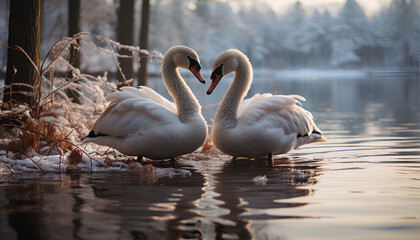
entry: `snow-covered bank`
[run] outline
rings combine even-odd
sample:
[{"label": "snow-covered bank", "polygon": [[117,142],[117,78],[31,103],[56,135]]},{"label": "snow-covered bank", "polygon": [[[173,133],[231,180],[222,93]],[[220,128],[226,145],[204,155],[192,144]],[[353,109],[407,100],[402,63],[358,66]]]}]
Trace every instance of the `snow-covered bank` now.
[{"label": "snow-covered bank", "polygon": [[84,156],[81,163],[74,165],[67,164],[64,160],[67,156],[54,155],[44,156],[39,155],[29,158],[14,160],[8,156],[4,150],[0,150],[0,175],[18,174],[16,175],[24,174],[41,173],[45,174],[49,173],[58,174],[63,174],[71,172],[84,173],[128,173],[144,175],[150,175],[156,178],[179,176],[184,176],[186,177],[191,175],[190,171],[185,169],[165,168],[154,167],[149,164],[143,165],[137,162],[124,160],[120,161],[116,160],[111,162],[105,158],[91,158]]},{"label": "snow-covered bank", "polygon": [[[12,175],[17,176],[35,174],[55,174],[78,173],[99,174],[120,173],[137,174],[142,175],[156,179],[164,177],[172,177],[177,176],[186,177],[191,176],[191,171],[186,169],[167,167],[164,168],[152,166],[158,161],[153,161],[142,164],[136,162],[134,158],[120,155],[110,151],[105,147],[98,146],[94,144],[86,144],[83,149],[91,155],[83,154],[80,162],[76,164],[69,163],[70,153],[48,155],[44,155],[34,152],[27,153],[27,156],[21,159],[15,159],[15,154],[0,149],[0,176]],[[211,145],[211,141],[206,141],[203,146],[192,153],[181,156],[177,158],[177,163],[181,165],[197,165],[193,162],[204,161],[215,164],[217,163],[222,164],[231,159],[231,157],[222,153]],[[48,148],[45,150],[40,152],[48,152]]]},{"label": "snow-covered bank", "polygon": [[[54,173],[59,174],[71,172],[84,173],[119,173],[123,172],[127,173],[152,175],[156,177],[170,177],[178,175],[187,176],[191,174],[188,170],[169,168],[156,168],[149,164],[141,164],[136,162],[134,158],[125,156],[120,156],[111,151],[107,152],[107,148],[91,144],[86,144],[83,148],[84,152],[78,162],[74,163],[71,160],[71,152],[64,153],[60,150],[55,150],[49,149],[55,147],[46,147],[40,150],[39,153],[33,151],[25,154],[24,157],[19,157],[15,154],[4,150],[0,150],[0,175],[15,174],[40,173]],[[87,157],[86,153],[90,154]]]}]

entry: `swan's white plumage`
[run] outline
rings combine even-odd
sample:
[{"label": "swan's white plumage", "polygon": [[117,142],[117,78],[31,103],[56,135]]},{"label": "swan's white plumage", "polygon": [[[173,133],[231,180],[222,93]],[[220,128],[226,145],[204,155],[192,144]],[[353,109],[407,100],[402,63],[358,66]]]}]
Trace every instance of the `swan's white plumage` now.
[{"label": "swan's white plumage", "polygon": [[[257,94],[248,99],[242,100],[252,81],[252,68],[246,56],[237,50],[229,50],[217,58],[214,64],[214,68],[219,66],[224,62],[225,71],[223,76],[235,70],[235,77],[232,84],[221,103],[216,115],[212,130],[212,140],[216,147],[222,151],[232,156],[251,157],[257,157],[272,154],[281,154],[286,153],[306,143],[321,141],[326,141],[320,130],[315,125],[312,114],[301,107],[301,103],[297,100],[305,101],[305,98],[297,95],[274,95],[267,93],[261,94]],[[229,65],[230,58],[234,58],[236,64]],[[236,109],[237,109],[236,115],[229,114]]]},{"label": "swan's white plumage", "polygon": [[176,104],[163,97],[150,88],[143,86],[139,88],[129,87],[122,87],[120,91],[109,94],[105,99],[110,102],[107,108],[95,123],[92,129],[95,136],[88,135],[82,142],[93,142],[100,145],[110,146],[127,155],[142,156],[152,159],[166,159],[192,152],[202,145],[207,135],[207,124],[200,112],[200,107],[194,95],[182,79],[177,70],[178,65],[173,61],[174,55],[183,61],[182,55],[187,62],[187,56],[199,59],[195,52],[191,49],[179,46],[170,49],[164,56],[162,67],[162,77],[170,93],[174,97]]},{"label": "swan's white plumage", "polygon": [[132,87],[124,87],[122,91],[112,93],[108,99],[112,99],[109,106],[96,122],[92,130],[96,133],[101,133],[115,137],[124,138],[137,134],[146,135],[149,129],[158,128],[177,121],[178,117],[173,111],[149,98],[141,96],[141,92],[139,89]]},{"label": "swan's white plumage", "polygon": [[312,114],[295,104],[299,102],[292,97],[288,96],[265,94],[262,95],[258,94],[248,100],[252,101],[244,101],[239,105],[238,114],[238,124],[240,128],[242,124],[248,128],[252,127],[256,128],[260,128],[258,125],[274,128],[283,128],[286,134],[289,134],[293,132],[303,135],[313,131],[313,125]]},{"label": "swan's white plumage", "polygon": [[171,111],[175,113],[177,113],[177,109],[175,103],[171,102],[156,92],[152,89],[146,86],[142,86],[138,88],[128,87],[123,87],[120,89],[126,92],[115,92],[107,96],[106,99],[108,101],[112,101],[117,98],[118,99],[130,98],[131,94],[127,94],[127,92],[129,92],[136,95],[136,96],[152,100],[152,101],[161,105],[167,108]]}]

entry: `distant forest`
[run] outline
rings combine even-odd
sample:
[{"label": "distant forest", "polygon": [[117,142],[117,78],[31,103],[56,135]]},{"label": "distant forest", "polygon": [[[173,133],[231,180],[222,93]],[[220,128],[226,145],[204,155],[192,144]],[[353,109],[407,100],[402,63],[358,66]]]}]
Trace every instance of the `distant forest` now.
[{"label": "distant forest", "polygon": [[[151,7],[149,49],[164,52],[170,47],[177,44],[189,45],[199,53],[203,67],[208,68],[218,55],[229,48],[238,48],[247,54],[255,67],[278,69],[303,68],[403,68],[419,69],[420,55],[420,8],[419,0],[394,0],[378,14],[369,19],[356,0],[347,0],[335,17],[326,10],[316,11],[309,14],[298,0],[284,15],[279,15],[263,1],[253,0],[241,1],[203,0],[152,0]],[[118,0],[82,0],[81,30],[98,34],[116,41]],[[41,14],[41,58],[45,55],[52,44],[61,38],[67,36],[67,12],[68,0],[43,0]],[[8,0],[0,0],[0,45],[7,45],[8,15]],[[100,59],[90,58],[98,65],[109,70],[116,67],[112,64]],[[141,11],[141,1],[137,1],[135,9],[135,26],[139,26]],[[0,70],[5,71],[6,49],[0,49]],[[137,32],[140,27],[135,27]]]}]

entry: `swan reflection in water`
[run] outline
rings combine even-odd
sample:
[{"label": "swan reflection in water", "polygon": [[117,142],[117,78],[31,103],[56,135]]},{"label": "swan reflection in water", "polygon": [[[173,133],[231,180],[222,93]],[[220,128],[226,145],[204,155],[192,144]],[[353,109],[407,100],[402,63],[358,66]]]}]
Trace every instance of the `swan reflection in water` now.
[{"label": "swan reflection in water", "polygon": [[[46,177],[1,181],[0,204],[2,208],[0,215],[0,233],[8,239],[30,235],[45,238],[57,239],[61,238],[142,239],[192,239],[211,238],[220,239],[230,237],[245,239],[264,237],[265,232],[263,222],[258,220],[310,217],[281,215],[281,208],[298,207],[306,203],[281,203],[276,200],[307,196],[313,193],[307,186],[317,184],[316,176],[321,173],[321,162],[298,158],[277,158],[270,164],[264,159],[242,159],[226,161],[211,169],[205,166],[213,166],[218,159],[200,160],[196,161],[197,166],[175,166],[192,171],[190,176],[179,176],[160,178],[155,182],[143,176],[128,174],[106,174],[85,176],[75,175],[50,178]],[[257,185],[251,180],[257,176],[265,176],[268,180],[266,185]],[[200,172],[193,170],[201,167]]]},{"label": "swan reflection in water", "polygon": [[202,235],[197,213],[192,210],[196,207],[196,203],[203,193],[203,187],[204,181],[202,175],[194,171],[191,171],[191,176],[180,176],[160,178],[155,182],[151,184],[142,183],[138,179],[132,177],[125,179],[118,178],[112,182],[107,181],[95,184],[92,187],[95,197],[114,201],[113,205],[100,210],[120,219],[118,224],[119,232],[126,232],[128,237],[134,239],[172,239],[189,238],[200,239]]},{"label": "swan reflection in water", "polygon": [[179,176],[160,178],[154,181],[146,177],[132,174],[105,174],[85,176],[80,175],[64,176],[59,179],[55,176],[51,179],[44,177],[36,177],[32,179],[14,179],[1,181],[0,196],[0,235],[6,237],[3,239],[42,239],[46,238],[57,239],[79,238],[96,239],[156,239],[201,238],[200,223],[194,210],[195,202],[202,196],[203,178],[200,174],[191,171],[191,176]]},{"label": "swan reflection in water", "polygon": [[[314,192],[308,187],[317,183],[316,176],[320,175],[322,171],[322,164],[321,160],[311,160],[300,158],[283,157],[274,159],[271,162],[266,159],[258,159],[240,158],[234,159],[226,163],[221,171],[216,174],[216,186],[214,191],[221,195],[217,199],[223,201],[221,208],[230,209],[229,213],[219,217],[224,220],[216,224],[216,233],[219,239],[225,236],[235,237],[241,239],[263,238],[265,233],[263,224],[265,222],[257,220],[296,218],[310,218],[313,216],[301,216],[281,215],[281,208],[288,208],[304,206],[309,203],[295,202],[297,203],[286,203],[278,200],[309,196]],[[266,176],[267,180],[266,185],[259,184],[251,180],[258,176]],[[250,223],[253,223],[255,230],[250,230]]]}]

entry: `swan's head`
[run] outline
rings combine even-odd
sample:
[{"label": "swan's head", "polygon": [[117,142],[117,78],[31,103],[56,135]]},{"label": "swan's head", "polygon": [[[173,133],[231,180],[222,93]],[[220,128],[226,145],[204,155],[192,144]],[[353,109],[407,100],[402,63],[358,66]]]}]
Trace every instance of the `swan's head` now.
[{"label": "swan's head", "polygon": [[214,61],[212,70],[211,79],[211,84],[207,92],[207,95],[210,95],[221,79],[225,76],[232,72],[236,72],[240,66],[242,62],[250,64],[247,56],[240,51],[236,49],[229,49],[222,54]]},{"label": "swan's head", "polygon": [[201,68],[201,67],[198,55],[194,50],[188,47],[184,46],[175,46],[168,49],[169,50],[165,53],[165,57],[168,56],[170,57],[173,63],[176,67],[178,67],[191,71],[198,80],[203,83],[207,83],[206,82],[204,78],[200,72]]}]

